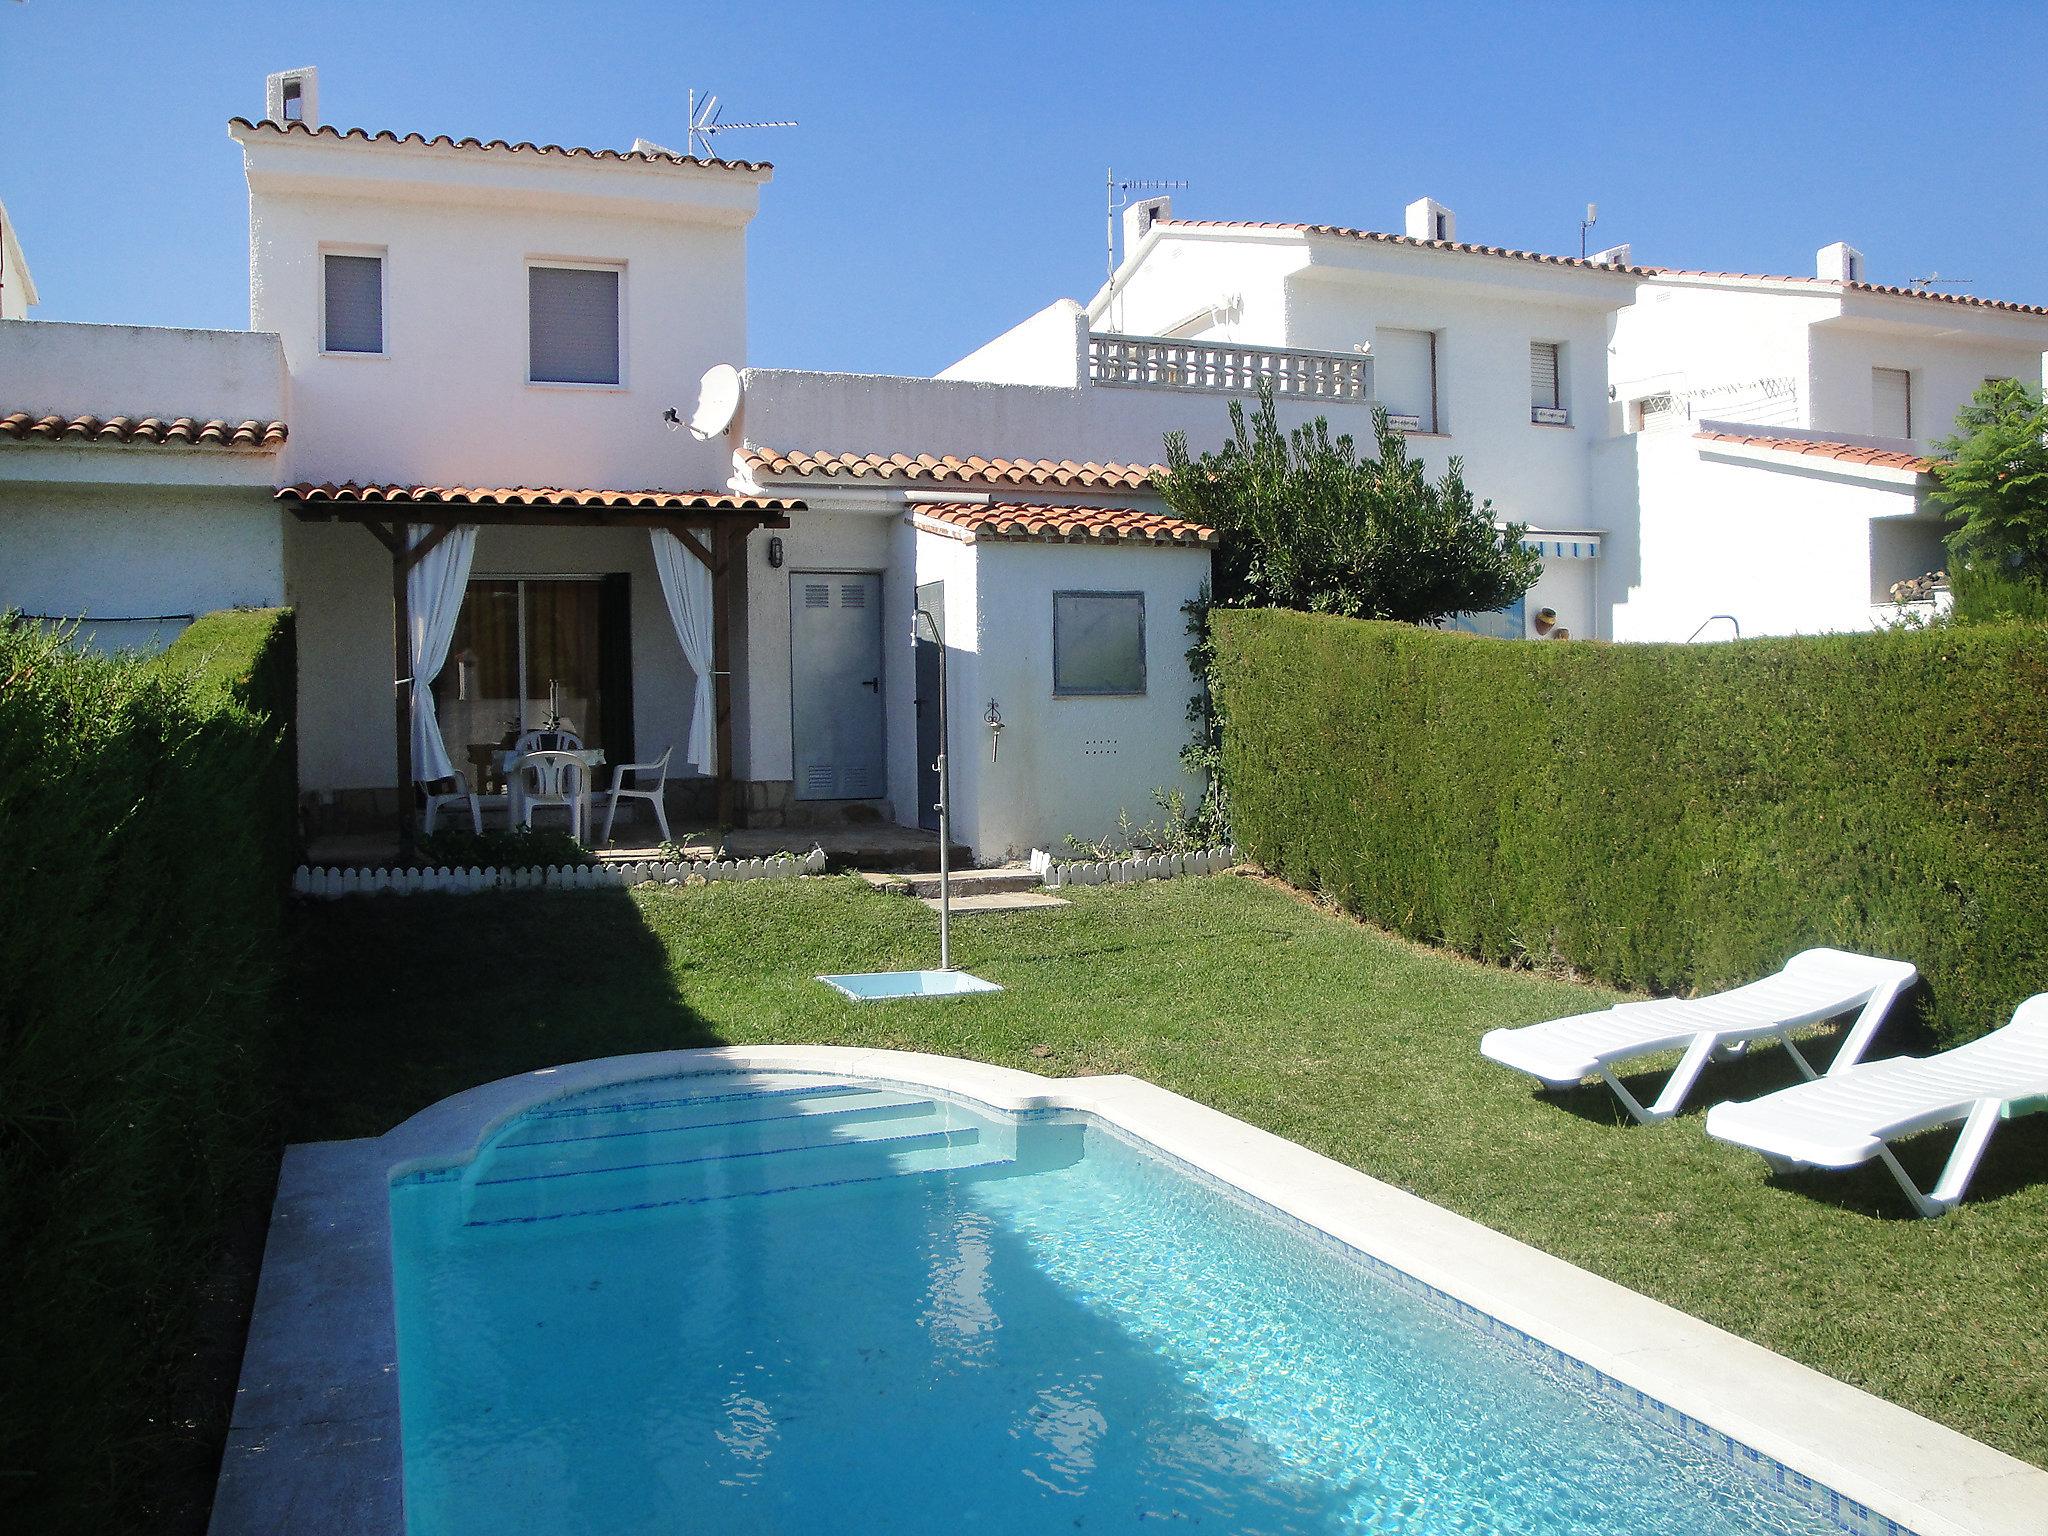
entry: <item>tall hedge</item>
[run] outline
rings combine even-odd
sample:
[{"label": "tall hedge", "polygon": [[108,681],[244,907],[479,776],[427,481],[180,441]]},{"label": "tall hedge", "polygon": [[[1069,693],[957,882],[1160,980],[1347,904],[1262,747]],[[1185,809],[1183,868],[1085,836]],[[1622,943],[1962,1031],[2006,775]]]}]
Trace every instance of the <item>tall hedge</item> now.
[{"label": "tall hedge", "polygon": [[192,1440],[192,1361],[225,1225],[274,1168],[275,997],[293,834],[292,661],[288,612],[240,611],[202,617],[156,660],[86,654],[30,625],[0,619],[0,1271],[6,1289],[0,1336],[0,1507],[28,1516],[31,1529],[128,1529],[150,1523],[156,1487]]},{"label": "tall hedge", "polygon": [[1800,947],[1828,944],[1911,959],[1925,974],[1924,1019],[1940,1042],[1955,1043],[2003,1022],[2021,998],[2048,988],[2048,628],[2017,626],[1760,640],[1713,646],[1534,644],[1279,611],[1217,611],[1214,622],[1225,778],[1237,842],[1283,877],[1384,926],[1495,962],[1562,960],[1614,985],[1681,991],[1731,984],[1774,968]]}]

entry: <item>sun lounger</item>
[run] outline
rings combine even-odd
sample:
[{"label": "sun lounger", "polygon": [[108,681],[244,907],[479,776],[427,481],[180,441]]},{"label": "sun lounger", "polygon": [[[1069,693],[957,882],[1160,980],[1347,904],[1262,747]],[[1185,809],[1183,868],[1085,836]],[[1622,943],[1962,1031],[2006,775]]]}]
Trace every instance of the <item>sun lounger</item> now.
[{"label": "sun lounger", "polygon": [[[1617,1005],[1609,1009],[1486,1034],[1479,1045],[1485,1057],[1561,1088],[1598,1074],[1637,1120],[1648,1124],[1675,1116],[1709,1059],[1737,1055],[1759,1040],[1780,1040],[1805,1078],[1818,1075],[1790,1037],[1793,1030],[1860,1009],[1828,1070],[1834,1073],[1859,1060],[1896,996],[1917,974],[1911,963],[1817,947],[1794,956],[1780,972],[1748,985],[1696,999],[1663,999]],[[1616,1068],[1628,1060],[1680,1047],[1685,1053],[1655,1101],[1646,1108],[1619,1079]]]},{"label": "sun lounger", "polygon": [[[1874,1158],[1883,1161],[1921,1216],[1938,1216],[1961,1201],[1998,1122],[2048,1109],[2048,992],[2023,1001],[2007,1025],[1979,1039],[1928,1058],[1900,1057],[1868,1062],[1746,1102],[1717,1104],[1707,1114],[1704,1127],[1713,1137],[1760,1152],[1775,1167],[1851,1168]],[[1931,1193],[1922,1194],[1886,1144],[1911,1133],[1959,1124],[1963,1129]]]}]

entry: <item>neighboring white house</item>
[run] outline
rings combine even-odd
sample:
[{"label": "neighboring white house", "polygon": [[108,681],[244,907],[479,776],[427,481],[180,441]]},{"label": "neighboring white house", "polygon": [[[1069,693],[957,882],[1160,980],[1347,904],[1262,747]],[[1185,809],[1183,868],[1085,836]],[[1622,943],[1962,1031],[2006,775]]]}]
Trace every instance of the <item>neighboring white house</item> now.
[{"label": "neighboring white house", "polygon": [[[1525,634],[1543,606],[1581,637],[1661,639],[1865,628],[1896,615],[1889,588],[1941,565],[1941,521],[1927,503],[1926,447],[1986,377],[2041,378],[2048,309],[1867,282],[1862,254],[1839,244],[1822,250],[1815,278],[1758,277],[1638,267],[1625,246],[1580,259],[1461,242],[1454,213],[1428,198],[1409,205],[1403,235],[1333,226],[1180,220],[1165,197],[1126,210],[1122,261],[1086,309],[1092,369],[1162,383],[1215,376],[1221,347],[1287,347],[1323,357],[1329,371],[1363,363],[1365,388],[1409,435],[1410,450],[1437,471],[1458,456],[1471,486],[1506,519],[1525,523],[1546,564],[1542,580],[1508,615],[1473,617],[1474,627]],[[1060,355],[1056,306],[955,363],[945,377],[1042,383]]]},{"label": "neighboring white house", "polygon": [[4,204],[0,202],[0,320],[26,318],[28,310],[39,303],[38,294],[13,225]]}]

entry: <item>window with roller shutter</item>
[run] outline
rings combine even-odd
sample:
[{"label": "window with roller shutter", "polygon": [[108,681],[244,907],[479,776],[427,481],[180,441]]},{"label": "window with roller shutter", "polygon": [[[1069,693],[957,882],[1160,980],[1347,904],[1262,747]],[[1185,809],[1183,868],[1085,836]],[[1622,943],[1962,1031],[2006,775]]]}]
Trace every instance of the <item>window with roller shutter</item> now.
[{"label": "window with roller shutter", "polygon": [[1374,341],[1374,378],[1377,397],[1391,417],[1400,418],[1407,430],[1433,434],[1439,430],[1437,371],[1437,336],[1431,331],[1380,327]]},{"label": "window with roller shutter", "polygon": [[620,329],[621,271],[616,267],[534,265],[529,267],[529,382],[616,385],[623,381]]}]

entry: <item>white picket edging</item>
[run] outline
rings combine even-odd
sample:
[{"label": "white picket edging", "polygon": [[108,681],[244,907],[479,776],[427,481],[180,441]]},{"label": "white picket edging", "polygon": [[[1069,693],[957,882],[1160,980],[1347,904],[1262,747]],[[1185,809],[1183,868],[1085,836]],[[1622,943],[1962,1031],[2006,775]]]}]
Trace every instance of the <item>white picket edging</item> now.
[{"label": "white picket edging", "polygon": [[1032,850],[1031,867],[1048,890],[1068,885],[1098,885],[1211,874],[1232,868],[1240,859],[1234,844],[1179,855],[1139,854],[1113,861],[1060,861],[1044,850]]},{"label": "white picket edging", "polygon": [[649,882],[680,886],[696,876],[706,883],[791,878],[825,873],[828,858],[821,847],[805,855],[718,861],[651,861],[620,864],[532,867],[349,868],[300,865],[293,874],[292,887],[297,894],[319,899],[371,894],[411,894],[423,892],[466,894],[495,889],[562,889],[587,890],[628,888]]}]

